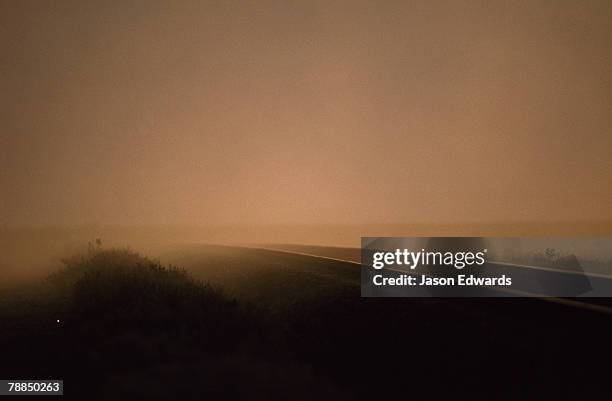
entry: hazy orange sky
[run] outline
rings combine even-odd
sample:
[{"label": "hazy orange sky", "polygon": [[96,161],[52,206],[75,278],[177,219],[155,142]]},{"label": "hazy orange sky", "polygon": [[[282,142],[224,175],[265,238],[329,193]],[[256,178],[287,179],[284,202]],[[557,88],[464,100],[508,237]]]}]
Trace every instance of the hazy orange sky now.
[{"label": "hazy orange sky", "polygon": [[0,224],[147,224],[447,222],[612,220],[612,1],[436,2],[220,1],[206,3],[198,1],[5,1],[0,1],[0,116]]}]

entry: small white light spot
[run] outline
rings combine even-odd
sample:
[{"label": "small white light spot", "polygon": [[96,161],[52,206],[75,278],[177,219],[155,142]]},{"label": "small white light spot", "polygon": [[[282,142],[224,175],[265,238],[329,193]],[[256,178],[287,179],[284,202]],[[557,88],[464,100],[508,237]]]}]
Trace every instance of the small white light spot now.
[{"label": "small white light spot", "polygon": [[59,321],[61,320],[57,319],[57,323],[61,322]]}]

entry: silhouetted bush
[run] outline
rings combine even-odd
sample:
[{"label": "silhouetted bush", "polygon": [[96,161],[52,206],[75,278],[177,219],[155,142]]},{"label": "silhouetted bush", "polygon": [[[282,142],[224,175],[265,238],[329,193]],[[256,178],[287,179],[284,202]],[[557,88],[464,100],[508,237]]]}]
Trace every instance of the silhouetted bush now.
[{"label": "silhouetted bush", "polygon": [[236,301],[228,299],[219,291],[206,284],[194,280],[184,270],[172,267],[164,267],[160,263],[141,256],[133,251],[122,249],[114,249],[92,252],[65,260],[66,267],[50,279],[51,283],[66,293],[62,312],[64,325],[76,325],[93,337],[120,335],[124,341],[126,336],[132,336],[135,342],[144,342],[141,337],[154,338],[158,334],[168,341],[175,340],[178,347],[197,346],[200,353],[204,350],[212,353],[234,347],[239,342],[250,335],[256,323],[248,310],[240,307]]}]

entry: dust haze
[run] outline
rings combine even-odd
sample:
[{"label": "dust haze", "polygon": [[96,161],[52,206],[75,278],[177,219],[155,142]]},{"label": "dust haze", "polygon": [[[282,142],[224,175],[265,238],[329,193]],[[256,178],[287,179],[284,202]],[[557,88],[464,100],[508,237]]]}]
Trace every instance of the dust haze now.
[{"label": "dust haze", "polygon": [[6,278],[40,273],[45,265],[99,237],[108,245],[129,245],[154,254],[165,244],[184,242],[244,243],[277,242],[358,246],[360,235],[608,235],[612,233],[612,134],[612,24],[612,4],[606,1],[470,2],[345,2],[291,1],[157,2],[1,1],[0,6],[0,114],[3,125],[0,135],[0,266]]}]

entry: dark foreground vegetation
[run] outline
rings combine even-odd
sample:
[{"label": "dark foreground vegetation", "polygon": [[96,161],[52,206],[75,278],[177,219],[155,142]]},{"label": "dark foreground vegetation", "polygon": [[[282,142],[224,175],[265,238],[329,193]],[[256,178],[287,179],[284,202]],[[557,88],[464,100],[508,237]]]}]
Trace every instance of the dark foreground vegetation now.
[{"label": "dark foreground vegetation", "polygon": [[66,260],[64,269],[52,275],[42,287],[4,304],[2,312],[3,327],[0,346],[3,351],[2,377],[21,378],[64,378],[66,395],[78,399],[195,399],[279,399],[312,399],[322,394],[334,398],[338,397],[333,387],[314,375],[307,367],[293,363],[276,329],[264,315],[223,295],[220,291],[193,279],[183,270],[163,266],[128,250],[92,251]]},{"label": "dark foreground vegetation", "polygon": [[[399,393],[402,399],[552,399],[609,399],[610,392],[612,326],[610,317],[539,301],[517,300],[360,299],[358,269],[331,261],[317,261],[260,251],[223,250],[233,256],[215,255],[214,262],[236,268],[226,274],[235,287],[229,292],[198,281],[181,269],[167,267],[127,250],[95,250],[66,260],[64,268],[36,288],[7,295],[2,301],[0,343],[2,354],[0,377],[64,379],[66,399],[168,400],[235,399],[258,400],[297,400],[388,399]],[[275,270],[264,270],[264,266],[280,266]],[[293,271],[283,266],[299,266]],[[236,285],[242,277],[244,286]]]}]

